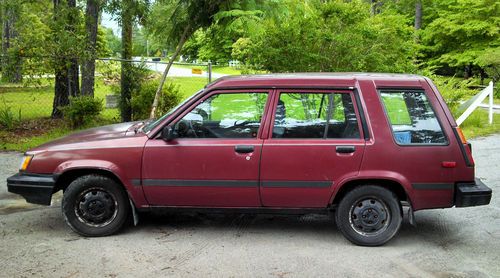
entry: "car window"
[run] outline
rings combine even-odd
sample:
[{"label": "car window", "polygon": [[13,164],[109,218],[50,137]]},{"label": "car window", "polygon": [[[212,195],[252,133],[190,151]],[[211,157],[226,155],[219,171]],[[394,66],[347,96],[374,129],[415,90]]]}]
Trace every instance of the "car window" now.
[{"label": "car window", "polygon": [[264,109],[267,99],[267,93],[234,93],[226,94],[216,94],[208,98],[202,102],[187,114],[179,121],[175,125],[174,131],[176,132],[178,138],[256,138],[259,130]]},{"label": "car window", "polygon": [[315,138],[319,139],[334,138],[360,138],[358,123],[350,93],[281,93],[279,99],[276,109],[273,131],[273,138],[295,139],[302,138]]},{"label": "car window", "polygon": [[381,91],[380,94],[387,116],[392,127],[393,135],[396,142],[401,145],[412,144],[447,144],[447,140],[432,108],[426,96],[424,91],[391,91]]}]

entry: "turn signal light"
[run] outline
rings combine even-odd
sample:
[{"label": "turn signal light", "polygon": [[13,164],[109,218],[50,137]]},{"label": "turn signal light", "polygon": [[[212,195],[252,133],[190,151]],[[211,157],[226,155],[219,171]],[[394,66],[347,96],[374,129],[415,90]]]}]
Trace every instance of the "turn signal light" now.
[{"label": "turn signal light", "polygon": [[25,155],[22,160],[21,163],[20,167],[20,171],[25,171],[30,163],[33,157],[33,155]]}]

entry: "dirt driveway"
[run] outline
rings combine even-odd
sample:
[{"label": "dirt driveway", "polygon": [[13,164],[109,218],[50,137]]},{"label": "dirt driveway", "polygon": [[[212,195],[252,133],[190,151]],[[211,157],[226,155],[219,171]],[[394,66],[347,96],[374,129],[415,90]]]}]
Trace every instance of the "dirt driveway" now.
[{"label": "dirt driveway", "polygon": [[470,208],[421,211],[416,213],[417,227],[413,227],[405,222],[399,235],[383,247],[371,248],[354,246],[342,237],[329,217],[316,215],[296,216],[263,216],[243,215],[211,216],[195,214],[154,216],[142,217],[138,227],[129,227],[118,235],[104,238],[84,238],[75,234],[65,225],[60,209],[60,200],[53,207],[32,206],[6,191],[5,178],[17,171],[20,153],[0,153],[0,277],[25,277],[29,276],[54,277],[147,277],[162,276],[197,277],[447,277],[500,277],[500,170],[500,134],[490,137],[473,140],[474,155],[477,167],[477,175],[495,191],[490,206]]}]

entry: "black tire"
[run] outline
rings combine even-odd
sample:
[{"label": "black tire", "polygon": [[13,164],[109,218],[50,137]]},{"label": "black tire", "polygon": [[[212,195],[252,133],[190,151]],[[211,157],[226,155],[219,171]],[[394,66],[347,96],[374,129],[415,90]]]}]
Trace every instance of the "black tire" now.
[{"label": "black tire", "polygon": [[91,237],[107,236],[116,233],[126,222],[130,207],[128,196],[121,186],[115,180],[99,175],[87,175],[75,179],[67,188],[64,192],[62,203],[62,211],[66,222],[72,230],[81,235]]},{"label": "black tire", "polygon": [[384,244],[394,237],[401,227],[402,217],[402,211],[400,203],[396,195],[392,192],[382,187],[373,185],[364,185],[356,188],[350,191],[342,198],[336,211],[336,219],[337,227],[348,240],[355,244],[363,246],[378,246]]}]

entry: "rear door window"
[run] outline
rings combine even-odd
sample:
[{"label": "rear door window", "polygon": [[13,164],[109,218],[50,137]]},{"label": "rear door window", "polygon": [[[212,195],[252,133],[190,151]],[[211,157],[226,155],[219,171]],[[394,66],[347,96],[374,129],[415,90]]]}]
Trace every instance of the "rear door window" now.
[{"label": "rear door window", "polygon": [[435,113],[430,104],[424,90],[410,90],[406,91],[400,90],[381,90],[380,94],[387,116],[391,125],[394,138],[397,144],[401,145],[422,144],[448,144],[447,139],[437,118]]},{"label": "rear door window", "polygon": [[352,101],[351,94],[347,93],[292,93],[284,92],[280,94],[278,103],[276,108],[273,132],[273,138],[294,139],[322,139],[337,138],[341,139],[346,138],[360,138],[358,122]]}]

